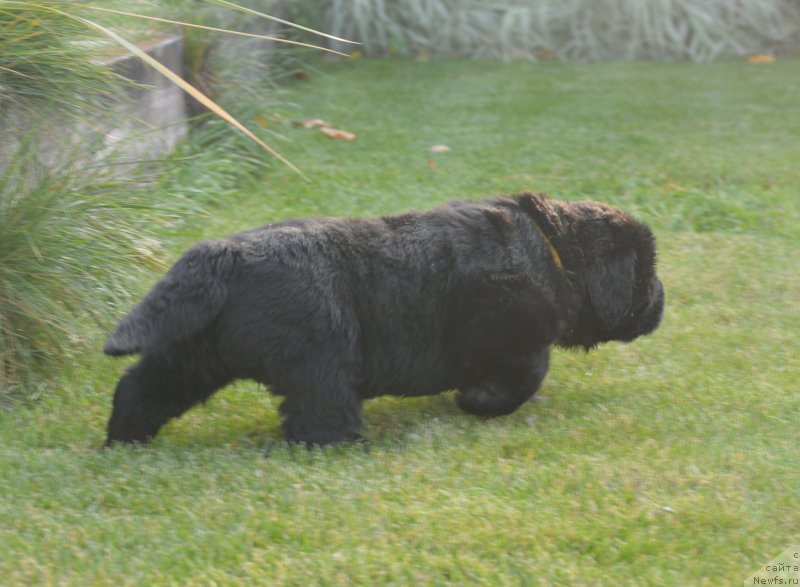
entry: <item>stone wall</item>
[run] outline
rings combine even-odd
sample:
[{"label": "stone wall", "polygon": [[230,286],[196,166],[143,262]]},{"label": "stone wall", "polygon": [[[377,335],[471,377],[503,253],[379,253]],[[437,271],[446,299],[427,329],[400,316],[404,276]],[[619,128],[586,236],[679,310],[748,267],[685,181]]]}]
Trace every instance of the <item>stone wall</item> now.
[{"label": "stone wall", "polygon": [[[120,119],[106,134],[109,144],[125,139],[123,151],[127,157],[139,159],[171,152],[188,131],[185,92],[144,62],[129,53],[105,62],[118,73],[137,83],[136,87],[126,88],[126,96],[120,103]],[[183,41],[181,36],[173,35],[153,41],[142,46],[150,55],[183,77]]]},{"label": "stone wall", "polygon": [[[56,114],[38,122],[35,115],[10,108],[0,114],[0,171],[4,169],[33,124],[39,125],[37,134],[38,148],[42,163],[47,166],[57,166],[86,152],[88,161],[107,150],[116,149],[121,160],[148,159],[171,151],[188,132],[186,101],[184,92],[165,77],[130,53],[125,53],[100,62],[136,83],[121,91],[118,96],[109,96],[109,108],[91,120],[79,122],[61,119]],[[169,35],[139,45],[146,51],[178,74],[183,76],[183,41],[180,35]]]}]

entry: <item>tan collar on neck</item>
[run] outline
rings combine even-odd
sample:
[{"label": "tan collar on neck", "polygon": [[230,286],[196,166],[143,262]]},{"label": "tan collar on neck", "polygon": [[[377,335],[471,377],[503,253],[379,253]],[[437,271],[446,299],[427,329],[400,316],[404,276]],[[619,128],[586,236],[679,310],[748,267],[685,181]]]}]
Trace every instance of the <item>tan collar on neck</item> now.
[{"label": "tan collar on neck", "polygon": [[560,271],[564,270],[562,261],[560,256],[557,250],[550,239],[547,236],[538,224],[534,223],[534,225],[542,238],[547,245],[549,249],[552,259],[556,267]]}]

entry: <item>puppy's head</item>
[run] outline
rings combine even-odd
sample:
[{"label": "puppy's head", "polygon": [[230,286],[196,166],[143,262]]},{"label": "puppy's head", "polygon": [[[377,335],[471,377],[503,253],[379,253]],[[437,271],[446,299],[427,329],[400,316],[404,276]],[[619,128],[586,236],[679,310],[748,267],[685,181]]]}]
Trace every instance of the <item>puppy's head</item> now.
[{"label": "puppy's head", "polygon": [[576,326],[558,342],[564,346],[582,346],[588,350],[599,343],[614,340],[629,342],[656,329],[661,320],[664,306],[664,288],[655,271],[656,260],[655,239],[648,227],[622,212],[599,203],[582,203],[574,205],[581,221],[577,224],[585,264],[579,276],[583,299]]}]

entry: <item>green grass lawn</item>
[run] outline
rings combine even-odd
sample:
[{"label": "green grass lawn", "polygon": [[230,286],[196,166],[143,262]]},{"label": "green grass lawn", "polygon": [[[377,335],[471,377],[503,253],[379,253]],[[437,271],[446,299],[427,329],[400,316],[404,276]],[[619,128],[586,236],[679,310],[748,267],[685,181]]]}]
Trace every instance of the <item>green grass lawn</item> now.
[{"label": "green grass lawn", "polygon": [[[288,90],[297,119],[320,118],[358,135],[355,141],[332,140],[315,131],[286,127],[279,149],[314,179],[309,184],[281,167],[212,206],[209,217],[190,222],[186,230],[201,236],[219,235],[296,215],[367,215],[428,208],[447,200],[531,189],[567,199],[598,198],[634,213],[652,225],[659,239],[661,273],[668,299],[664,322],[653,335],[628,345],[610,343],[589,354],[556,350],[541,399],[506,418],[483,422],[460,413],[449,394],[423,399],[378,398],[365,404],[365,421],[372,448],[344,447],[307,451],[282,444],[274,399],[253,384],[239,383],[167,427],[147,448],[100,450],[113,387],[126,362],[107,359],[99,351],[104,333],[85,332],[93,351],[79,356],[39,403],[0,410],[0,584],[63,584],[466,585],[602,584],[735,585],[800,539],[800,361],[796,347],[800,325],[800,61],[770,65],[606,64],[591,65],[357,61],[327,64]],[[164,235],[175,254],[195,237]],[[451,146],[449,154],[427,153],[434,143]]]}]

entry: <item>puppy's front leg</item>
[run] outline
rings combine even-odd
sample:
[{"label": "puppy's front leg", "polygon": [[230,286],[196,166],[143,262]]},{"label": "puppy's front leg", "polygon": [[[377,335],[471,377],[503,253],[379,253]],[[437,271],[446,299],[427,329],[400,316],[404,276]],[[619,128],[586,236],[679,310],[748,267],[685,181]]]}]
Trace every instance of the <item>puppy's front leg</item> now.
[{"label": "puppy's front leg", "polygon": [[539,388],[547,372],[549,361],[549,349],[545,347],[536,352],[521,364],[507,364],[491,378],[474,386],[467,386],[461,389],[457,397],[457,403],[462,410],[473,415],[493,417],[510,414],[532,397]]},{"label": "puppy's front leg", "polygon": [[288,441],[310,445],[325,445],[356,441],[361,440],[361,401],[350,384],[333,375],[313,381],[300,381],[300,377],[276,391],[286,397],[279,409],[284,418],[282,426]]}]

